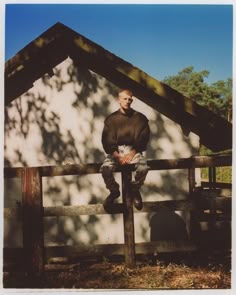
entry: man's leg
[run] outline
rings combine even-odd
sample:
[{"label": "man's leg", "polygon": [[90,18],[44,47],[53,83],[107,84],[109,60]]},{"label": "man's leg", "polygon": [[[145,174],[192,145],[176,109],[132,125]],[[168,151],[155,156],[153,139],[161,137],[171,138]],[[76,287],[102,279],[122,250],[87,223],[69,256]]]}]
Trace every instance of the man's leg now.
[{"label": "man's leg", "polygon": [[136,160],[134,181],[132,181],[131,186],[132,184],[131,190],[132,188],[133,199],[134,205],[136,209],[141,210],[143,206],[141,195],[139,189],[140,191],[141,186],[143,185],[147,175],[149,168],[146,160],[142,154],[137,154],[135,158],[134,157],[133,162],[134,164]]},{"label": "man's leg", "polygon": [[146,178],[147,174],[149,170],[149,165],[148,167],[147,162],[146,160],[142,155],[138,163],[136,163],[135,168],[135,179],[133,183],[136,188],[139,189],[140,189],[142,185],[143,185]]},{"label": "man's leg", "polygon": [[110,193],[104,202],[104,208],[107,209],[113,204],[114,200],[120,196],[119,185],[115,180],[113,173],[114,173],[117,167],[117,163],[116,163],[111,155],[108,155],[106,159],[104,161],[100,169],[100,171],[103,177],[106,187],[110,192]]}]

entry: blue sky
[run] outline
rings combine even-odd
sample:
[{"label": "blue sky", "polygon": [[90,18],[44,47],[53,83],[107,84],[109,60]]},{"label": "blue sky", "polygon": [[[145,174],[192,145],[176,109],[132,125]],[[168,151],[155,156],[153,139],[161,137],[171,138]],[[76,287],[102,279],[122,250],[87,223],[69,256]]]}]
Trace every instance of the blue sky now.
[{"label": "blue sky", "polygon": [[168,5],[158,4],[31,4],[7,4],[5,18],[5,60],[9,59],[30,42],[57,22],[64,24],[120,57],[138,67],[160,81],[170,75],[176,74],[185,67],[192,65],[196,71],[207,70],[211,71],[207,82],[212,83],[222,79],[232,78],[232,65],[233,5],[190,5],[172,4]]}]

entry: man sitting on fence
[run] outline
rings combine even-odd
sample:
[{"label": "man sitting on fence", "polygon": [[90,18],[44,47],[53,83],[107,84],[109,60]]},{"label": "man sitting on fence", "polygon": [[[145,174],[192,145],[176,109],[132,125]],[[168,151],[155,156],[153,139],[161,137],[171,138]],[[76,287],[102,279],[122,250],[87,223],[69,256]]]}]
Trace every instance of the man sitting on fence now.
[{"label": "man sitting on fence", "polygon": [[105,119],[103,132],[102,135],[102,144],[107,156],[102,165],[100,171],[102,174],[106,187],[110,192],[109,196],[105,199],[104,208],[108,211],[111,207],[115,199],[120,196],[119,184],[115,180],[113,173],[116,169],[118,165],[135,164],[135,180],[131,182],[131,190],[133,198],[133,205],[139,210],[143,208],[142,199],[139,190],[143,184],[148,172],[148,168],[146,160],[143,155],[143,153],[146,149],[150,134],[150,131],[147,117],[131,108],[131,105],[133,101],[132,92],[128,90],[121,90],[118,95],[119,109],[110,115]]}]

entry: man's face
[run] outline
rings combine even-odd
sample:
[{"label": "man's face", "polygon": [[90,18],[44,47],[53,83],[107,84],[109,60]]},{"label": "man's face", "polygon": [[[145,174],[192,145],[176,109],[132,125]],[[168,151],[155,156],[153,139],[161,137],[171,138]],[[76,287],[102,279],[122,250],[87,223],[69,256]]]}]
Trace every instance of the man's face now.
[{"label": "man's face", "polygon": [[120,92],[118,97],[118,101],[120,105],[121,109],[125,110],[129,110],[133,101],[132,95],[127,91],[122,91],[124,92]]}]

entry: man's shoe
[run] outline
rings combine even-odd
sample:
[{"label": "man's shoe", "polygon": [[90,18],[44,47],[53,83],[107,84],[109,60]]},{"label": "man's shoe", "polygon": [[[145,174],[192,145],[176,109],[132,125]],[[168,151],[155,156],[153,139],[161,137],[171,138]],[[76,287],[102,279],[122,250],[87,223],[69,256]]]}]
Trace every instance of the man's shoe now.
[{"label": "man's shoe", "polygon": [[118,190],[117,192],[115,191],[113,192],[111,192],[105,200],[103,204],[104,209],[107,211],[109,211],[114,203],[114,200],[120,196],[120,192]]},{"label": "man's shoe", "polygon": [[138,210],[142,210],[143,206],[142,198],[140,193],[139,190],[134,190],[132,191],[133,197],[133,203],[134,207]]}]

